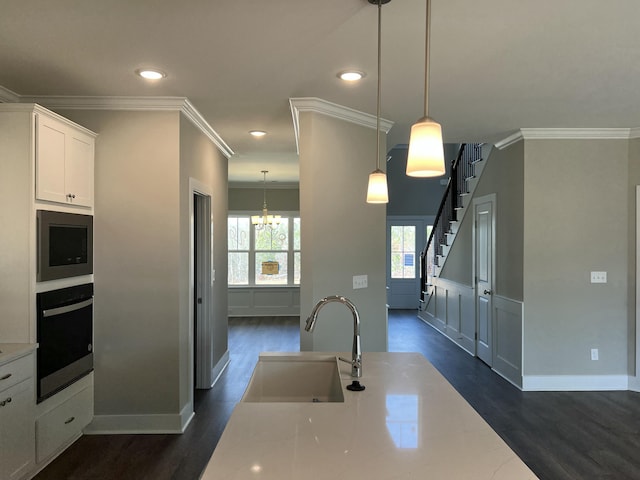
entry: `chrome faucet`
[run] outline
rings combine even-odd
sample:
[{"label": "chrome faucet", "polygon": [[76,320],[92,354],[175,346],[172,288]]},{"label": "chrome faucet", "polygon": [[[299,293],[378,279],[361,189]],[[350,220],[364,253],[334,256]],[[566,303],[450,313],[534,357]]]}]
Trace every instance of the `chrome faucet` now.
[{"label": "chrome faucet", "polygon": [[352,359],[350,361],[341,357],[339,359],[352,365],[351,377],[360,378],[362,375],[362,357],[360,341],[360,318],[356,306],[348,299],[339,295],[332,295],[322,299],[314,306],[310,315],[306,321],[305,331],[309,332],[313,331],[318,314],[322,307],[328,303],[337,302],[341,303],[348,307],[353,316],[354,324]]}]

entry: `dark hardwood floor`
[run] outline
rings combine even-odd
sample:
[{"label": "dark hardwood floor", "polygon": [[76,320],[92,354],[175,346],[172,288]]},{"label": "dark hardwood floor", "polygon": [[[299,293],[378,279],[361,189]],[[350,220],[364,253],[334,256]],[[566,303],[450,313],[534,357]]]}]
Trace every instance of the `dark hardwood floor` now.
[{"label": "dark hardwood floor", "polygon": [[[451,383],[517,453],[542,480],[611,480],[640,479],[640,394],[631,392],[522,392],[491,371],[485,364],[470,356],[416,317],[416,311],[389,311],[389,351],[418,351],[431,361]],[[195,397],[196,415],[183,435],[105,435],[83,436],[38,475],[36,480],[89,479],[155,479],[189,480],[198,478],[215,447],[235,405],[241,398],[260,351],[297,351],[299,347],[299,328],[297,319],[283,317],[230,319],[229,343],[231,362],[212,390],[197,390]]]}]

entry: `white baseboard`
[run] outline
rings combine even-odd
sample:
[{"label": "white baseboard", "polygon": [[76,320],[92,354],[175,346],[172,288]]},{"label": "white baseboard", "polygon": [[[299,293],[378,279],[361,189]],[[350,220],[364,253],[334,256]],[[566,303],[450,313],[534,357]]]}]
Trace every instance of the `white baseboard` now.
[{"label": "white baseboard", "polygon": [[182,434],[193,417],[194,413],[191,405],[189,403],[179,414],[116,415],[98,415],[94,416],[93,420],[85,429],[83,433],[88,435],[107,434]]},{"label": "white baseboard", "polygon": [[631,391],[640,392],[640,377],[633,375],[628,377],[629,379],[629,384],[628,389]]},{"label": "white baseboard", "polygon": [[523,377],[522,391],[593,391],[616,390],[628,390],[629,386],[629,377],[626,375],[551,375],[546,376],[527,375]]},{"label": "white baseboard", "polygon": [[217,363],[212,370],[211,377],[213,380],[210,387],[213,387],[229,364],[230,360],[230,355],[229,350],[226,350],[222,357]]}]

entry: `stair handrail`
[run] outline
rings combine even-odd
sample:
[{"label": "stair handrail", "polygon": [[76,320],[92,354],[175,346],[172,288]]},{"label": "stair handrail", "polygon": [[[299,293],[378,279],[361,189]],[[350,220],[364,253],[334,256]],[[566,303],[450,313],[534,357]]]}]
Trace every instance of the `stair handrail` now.
[{"label": "stair handrail", "polygon": [[[480,144],[471,144],[463,143],[460,147],[457,155],[451,164],[451,174],[449,178],[433,224],[432,230],[425,246],[420,255],[421,280],[420,287],[420,300],[424,301],[428,284],[427,259],[429,250],[433,245],[433,263],[437,264],[437,256],[441,254],[441,246],[446,240],[446,235],[451,221],[455,220],[455,212],[459,205],[457,203],[461,193],[469,193],[465,190],[467,186],[467,180],[474,176],[474,163],[480,159]],[[462,175],[458,174],[460,166],[462,170]],[[437,240],[439,245],[433,244]],[[444,222],[449,224],[445,227]]]},{"label": "stair handrail", "polygon": [[[452,178],[455,178],[456,169],[466,145],[467,144],[462,144],[455,159],[452,163],[451,174],[448,179],[447,184],[434,221],[433,226],[426,244],[420,255],[421,275],[420,299],[424,300],[427,284],[427,269],[426,260],[429,248],[432,244],[438,230],[444,209],[446,204],[450,197],[449,193],[450,193],[452,186]],[[437,256],[437,252],[433,254]]]}]

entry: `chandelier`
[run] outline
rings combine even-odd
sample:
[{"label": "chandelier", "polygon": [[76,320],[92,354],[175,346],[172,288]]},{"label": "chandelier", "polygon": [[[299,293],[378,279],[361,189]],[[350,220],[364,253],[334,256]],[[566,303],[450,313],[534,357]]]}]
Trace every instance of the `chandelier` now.
[{"label": "chandelier", "polygon": [[262,213],[258,215],[251,215],[251,222],[257,230],[260,230],[267,227],[273,229],[277,228],[281,221],[281,215],[271,215],[268,213],[266,195],[266,174],[269,172],[266,170],[262,170],[263,176],[263,183],[264,187],[263,192],[263,202]]}]

